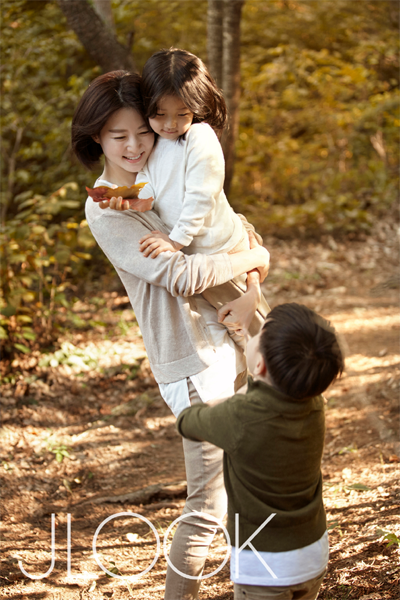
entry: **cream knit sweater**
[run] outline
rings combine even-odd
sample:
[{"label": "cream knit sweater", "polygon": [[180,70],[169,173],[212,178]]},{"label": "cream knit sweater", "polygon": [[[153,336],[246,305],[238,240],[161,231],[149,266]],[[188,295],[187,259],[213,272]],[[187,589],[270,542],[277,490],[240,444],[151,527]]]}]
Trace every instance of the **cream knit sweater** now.
[{"label": "cream knit sweater", "polygon": [[141,213],[130,210],[121,212],[109,209],[103,210],[89,197],[86,203],[86,217],[90,228],[96,240],[118,273],[129,297],[141,331],[153,373],[158,383],[170,383],[198,373],[215,362],[215,352],[205,319],[199,314],[192,296],[211,286],[218,286],[232,279],[233,273],[229,255],[225,253],[210,256],[202,254],[188,255],[181,253],[162,253],[155,259],[145,258],[139,250],[139,239],[149,232],[157,229],[168,234],[168,230],[154,211]]}]

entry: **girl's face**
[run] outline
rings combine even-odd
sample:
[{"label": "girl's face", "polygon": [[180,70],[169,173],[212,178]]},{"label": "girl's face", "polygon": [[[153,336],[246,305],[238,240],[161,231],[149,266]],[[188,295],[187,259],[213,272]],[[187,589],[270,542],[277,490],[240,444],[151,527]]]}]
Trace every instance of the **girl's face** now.
[{"label": "girl's face", "polygon": [[153,130],[162,137],[166,139],[175,140],[187,132],[193,120],[193,114],[178,96],[168,95],[161,98],[157,105],[157,113],[155,117],[149,118],[149,122]]},{"label": "girl's face", "polygon": [[127,184],[134,180],[134,176],[143,168],[150,154],[154,144],[154,134],[150,129],[139,112],[132,108],[121,108],[110,117],[98,136],[94,136],[94,140],[101,145],[105,158],[105,167],[103,177],[114,183]]}]

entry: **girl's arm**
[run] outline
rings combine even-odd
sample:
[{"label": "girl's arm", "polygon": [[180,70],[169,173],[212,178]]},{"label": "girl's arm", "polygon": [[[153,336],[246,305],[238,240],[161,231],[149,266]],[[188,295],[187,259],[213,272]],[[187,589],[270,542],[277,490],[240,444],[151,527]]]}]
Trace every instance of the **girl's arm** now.
[{"label": "girl's arm", "polygon": [[196,124],[191,127],[186,135],[185,177],[184,186],[185,191],[179,218],[169,235],[165,236],[156,230],[143,241],[141,248],[145,255],[154,258],[162,252],[169,251],[175,252],[186,246],[190,245],[194,237],[196,237],[204,225],[205,219],[215,209],[216,201],[223,188],[224,178],[224,160],[221,146],[212,128],[205,124]]},{"label": "girl's arm", "polygon": [[217,199],[223,189],[225,174],[225,164],[222,150],[219,140],[210,126],[206,124],[196,124],[191,126],[186,136],[185,192],[182,207],[179,218],[169,235],[170,239],[184,246],[188,246],[203,227],[205,219],[215,207]]}]

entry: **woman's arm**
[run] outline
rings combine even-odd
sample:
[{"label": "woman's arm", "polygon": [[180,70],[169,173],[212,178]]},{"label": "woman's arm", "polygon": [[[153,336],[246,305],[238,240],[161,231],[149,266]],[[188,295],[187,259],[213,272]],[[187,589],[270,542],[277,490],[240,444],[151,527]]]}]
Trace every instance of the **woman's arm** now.
[{"label": "woman's arm", "polygon": [[248,250],[229,255],[232,265],[233,273],[233,277],[236,277],[240,275],[257,269],[260,276],[260,282],[262,283],[268,275],[269,267],[270,255],[267,249],[257,244],[255,247]]},{"label": "woman's arm", "polygon": [[127,272],[150,284],[164,287],[174,296],[188,296],[201,293],[206,289],[225,283],[237,275],[244,273],[254,268],[259,268],[264,278],[268,272],[269,252],[260,246],[254,249],[232,255],[224,253],[210,256],[201,254],[186,255],[181,252],[172,253],[168,252],[162,253],[156,260],[148,261],[139,250],[139,241],[143,236],[156,229],[168,233],[166,227],[153,211],[142,213],[131,211],[123,212],[102,210],[90,198],[86,205],[87,221],[96,240],[114,266]]}]

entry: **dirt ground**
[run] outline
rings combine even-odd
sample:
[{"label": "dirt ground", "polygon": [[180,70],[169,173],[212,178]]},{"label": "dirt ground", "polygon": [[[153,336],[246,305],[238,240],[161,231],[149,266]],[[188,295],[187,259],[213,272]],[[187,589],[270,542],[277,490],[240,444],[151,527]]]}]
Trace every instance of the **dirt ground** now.
[{"label": "dirt ground", "polygon": [[[1,598],[18,599],[162,599],[166,567],[162,546],[164,534],[181,513],[185,494],[185,476],[181,440],[174,427],[174,418],[163,403],[149,368],[140,334],[123,293],[115,291],[75,304],[76,314],[91,324],[90,329],[63,334],[60,351],[47,355],[32,355],[13,362],[14,381],[3,381],[1,442],[2,516]],[[400,454],[398,405],[400,386],[398,232],[391,223],[380,223],[365,240],[339,242],[330,237],[321,242],[265,240],[271,254],[271,271],[264,289],[271,306],[288,301],[300,301],[330,319],[339,331],[347,356],[344,376],[328,390],[326,410],[327,432],[323,463],[324,493],[331,545],[329,569],[318,597],[322,600],[356,599],[381,600],[399,598],[399,519],[398,472]],[[200,599],[227,600],[233,597],[228,564],[203,582]],[[204,574],[210,574],[220,566],[227,552],[222,533],[217,533]],[[94,536],[98,561],[117,576],[139,576],[133,581],[106,576],[93,558]],[[53,567],[51,548],[51,514],[55,514],[55,550]],[[162,542],[157,560],[156,535]]]}]

